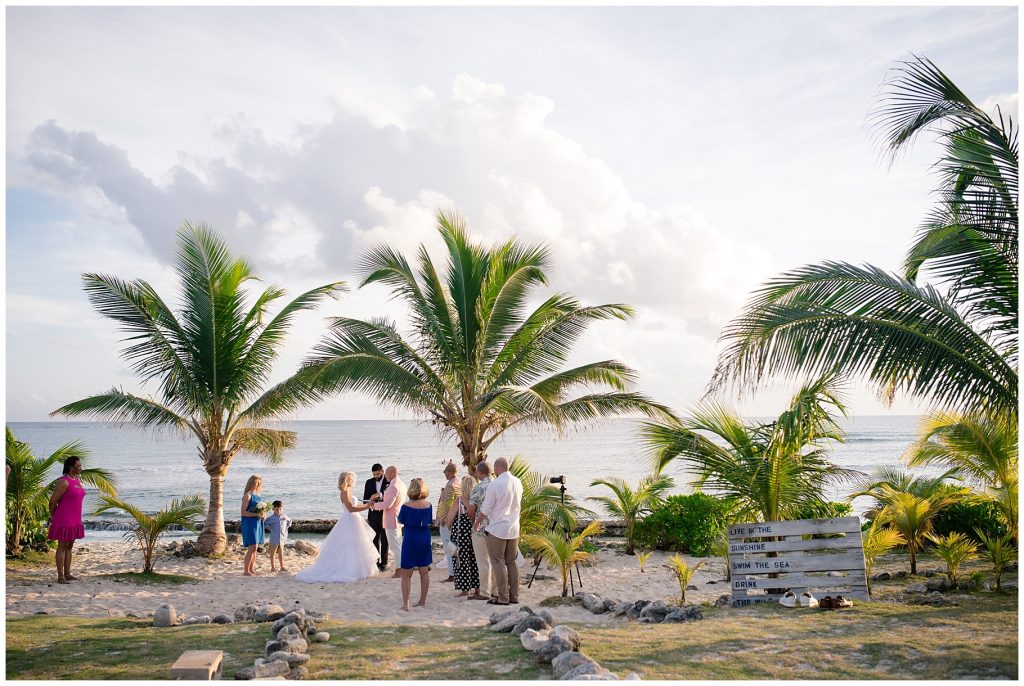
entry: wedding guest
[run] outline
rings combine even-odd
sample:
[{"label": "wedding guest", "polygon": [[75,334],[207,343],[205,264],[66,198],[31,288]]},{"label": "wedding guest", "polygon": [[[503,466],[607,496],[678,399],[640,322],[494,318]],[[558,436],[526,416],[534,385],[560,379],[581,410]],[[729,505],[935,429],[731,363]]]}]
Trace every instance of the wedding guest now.
[{"label": "wedding guest", "polygon": [[84,525],[82,519],[82,506],[85,494],[85,490],[80,481],[82,466],[80,457],[70,456],[64,460],[62,476],[58,478],[49,502],[50,523],[48,531],[48,539],[57,541],[57,548],[55,557],[58,580],[58,584],[66,584],[79,578],[71,574],[74,541],[85,536]]},{"label": "wedding guest", "polygon": [[429,584],[429,574],[432,557],[430,527],[432,519],[432,507],[428,500],[429,490],[422,478],[416,478],[411,481],[408,490],[408,502],[401,506],[398,516],[398,522],[404,526],[400,563],[402,574],[401,586],[403,603],[402,609],[409,611],[412,572],[418,569],[420,580],[420,597],[415,606],[425,607]]},{"label": "wedding guest", "polygon": [[[491,571],[491,566],[486,541],[487,537],[484,531],[473,527],[471,538],[474,556],[478,570],[479,586],[476,593],[468,597],[475,600],[489,600],[492,594],[496,597]],[[476,477],[479,481],[470,494],[467,513],[471,522],[475,522],[478,509],[482,503],[488,486],[492,481],[490,464],[485,461],[480,461],[475,468]],[[481,524],[486,525],[486,518]]]},{"label": "wedding guest", "polygon": [[275,572],[275,553],[278,559],[281,572],[287,571],[284,563],[283,550],[288,538],[288,530],[292,520],[283,512],[283,503],[280,499],[272,502],[273,513],[264,520],[264,524],[270,529],[270,539],[268,547],[268,551],[271,563],[271,571]]},{"label": "wedding guest", "polygon": [[482,517],[488,521],[482,528],[487,534],[487,545],[492,567],[492,574],[497,597],[489,600],[489,604],[506,605],[518,603],[519,577],[517,562],[521,504],[523,490],[521,481],[508,471],[508,460],[499,457],[494,464],[495,479],[488,487],[477,515],[476,527],[480,527]]},{"label": "wedding guest", "polygon": [[[379,557],[377,564],[379,570],[383,572],[387,565],[388,555],[388,542],[383,524],[383,512],[371,508],[367,514],[367,521],[374,533],[373,545],[378,552]],[[363,502],[369,502],[375,497],[380,500],[388,485],[383,466],[376,462],[371,468],[372,477],[365,482],[363,496]]]},{"label": "wedding guest", "polygon": [[464,476],[460,483],[459,496],[448,516],[448,525],[451,531],[451,539],[457,546],[454,587],[461,592],[456,597],[465,597],[470,595],[470,589],[476,595],[480,595],[479,590],[480,583],[477,566],[472,546],[472,523],[468,516],[469,498],[473,489],[477,484],[477,480],[472,476]]},{"label": "wedding guest", "polygon": [[389,547],[395,561],[395,571],[392,578],[400,578],[402,535],[402,528],[397,519],[401,506],[407,501],[407,487],[399,478],[399,469],[394,466],[389,466],[385,471],[385,477],[388,482],[388,486],[384,493],[382,499],[374,508],[383,512],[383,524]]},{"label": "wedding guest", "polygon": [[448,544],[451,540],[451,530],[445,523],[448,515],[458,496],[459,483],[456,475],[457,469],[454,463],[449,461],[443,470],[446,482],[439,496],[435,524],[438,526],[445,560],[449,575],[442,581],[445,583],[454,582],[454,569],[452,557],[448,550]]},{"label": "wedding guest", "polygon": [[259,475],[251,475],[247,481],[245,487],[241,505],[241,516],[240,525],[243,544],[247,549],[243,560],[244,576],[258,576],[255,571],[258,545],[264,543],[264,513],[260,507],[261,500],[262,480]]}]

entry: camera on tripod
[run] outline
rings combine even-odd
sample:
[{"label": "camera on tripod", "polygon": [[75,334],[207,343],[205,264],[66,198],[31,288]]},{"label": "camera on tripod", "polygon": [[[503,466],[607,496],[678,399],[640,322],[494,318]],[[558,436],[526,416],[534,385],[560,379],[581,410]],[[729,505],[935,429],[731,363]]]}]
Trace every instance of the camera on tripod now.
[{"label": "camera on tripod", "polygon": [[565,479],[564,475],[560,476],[550,477],[549,482],[552,484],[556,484],[556,483],[564,485],[565,483]]}]

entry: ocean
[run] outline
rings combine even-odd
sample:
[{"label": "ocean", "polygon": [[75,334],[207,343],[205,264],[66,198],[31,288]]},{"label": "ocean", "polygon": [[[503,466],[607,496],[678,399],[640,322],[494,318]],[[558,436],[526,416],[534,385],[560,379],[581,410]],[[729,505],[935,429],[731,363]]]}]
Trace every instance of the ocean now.
[{"label": "ocean", "polygon": [[[264,477],[264,499],[281,499],[292,519],[334,518],[339,506],[336,484],[340,471],[355,471],[359,493],[373,463],[396,464],[405,483],[417,476],[425,479],[433,494],[443,485],[443,467],[449,459],[461,464],[458,450],[429,424],[415,421],[386,420],[378,421],[284,421],[275,426],[298,432],[298,446],[277,466],[247,455],[234,458],[225,483],[225,518],[237,520],[245,480],[256,472]],[[111,471],[118,479],[120,496],[147,511],[156,511],[175,497],[195,493],[208,497],[208,479],[202,467],[194,439],[121,427],[106,422],[13,422],[8,424],[18,439],[28,443],[37,457],[47,455],[70,440],[81,440],[90,452],[90,464]],[[591,480],[615,475],[634,482],[650,471],[634,420],[614,419],[566,432],[561,438],[552,429],[536,428],[504,435],[489,450],[490,459],[522,455],[534,469],[548,476],[565,475],[568,493],[580,500],[608,492],[605,487],[590,487]],[[833,446],[833,463],[865,472],[878,465],[898,465],[903,452],[915,439],[918,416],[892,415],[854,417],[843,422],[848,442]],[[665,470],[677,480],[676,492],[689,492],[690,476],[678,462]],[[85,504],[86,512],[96,507],[96,490],[91,488]],[[849,490],[841,487],[829,495],[834,499],[842,499]],[[853,503],[859,513],[870,503],[862,497]],[[115,519],[117,515],[105,514],[103,519]],[[89,535],[115,533],[90,531]]]}]

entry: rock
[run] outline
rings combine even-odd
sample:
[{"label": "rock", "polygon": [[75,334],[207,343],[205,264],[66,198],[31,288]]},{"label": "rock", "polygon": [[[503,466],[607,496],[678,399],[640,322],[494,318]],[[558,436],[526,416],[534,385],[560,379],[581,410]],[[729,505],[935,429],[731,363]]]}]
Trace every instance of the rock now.
[{"label": "rock", "polygon": [[730,594],[723,594],[716,599],[714,603],[714,607],[727,607],[731,606],[732,599]]},{"label": "rock", "polygon": [[615,600],[609,599],[604,599],[604,611],[610,611],[614,610],[614,608],[618,606],[619,602]]},{"label": "rock", "polygon": [[550,625],[543,619],[535,615],[527,615],[516,623],[511,632],[514,635],[518,636],[528,629],[539,630],[549,629]]},{"label": "rock", "polygon": [[208,615],[202,615],[202,616],[190,618],[181,623],[185,625],[204,624],[208,624],[212,623],[212,618]]},{"label": "rock", "polygon": [[181,625],[185,623],[189,618],[187,615],[180,613],[177,616],[177,620],[175,625]]},{"label": "rock", "polygon": [[526,605],[519,605],[517,609],[520,612],[524,612],[531,616],[538,614],[532,610],[532,608]]},{"label": "rock", "polygon": [[280,628],[275,638],[279,640],[288,641],[298,638],[301,638],[303,634],[301,634],[298,628],[293,624],[289,624]]},{"label": "rock", "polygon": [[281,651],[287,652],[289,649],[289,642],[285,640],[278,640],[274,639],[269,641],[265,644],[265,655],[269,655]]},{"label": "rock", "polygon": [[271,627],[271,631],[275,636],[284,626],[291,625],[296,626],[298,632],[302,632],[305,626],[306,622],[305,612],[301,609],[289,613],[282,617],[274,621]]},{"label": "rock", "polygon": [[635,672],[631,672],[625,676],[623,680],[641,680],[641,678],[639,674]]},{"label": "rock", "polygon": [[574,650],[573,646],[564,638],[552,632],[548,640],[545,642],[534,651],[534,656],[541,662],[550,662],[561,653]]},{"label": "rock", "polygon": [[589,608],[592,614],[602,614],[607,612],[607,607],[602,599],[597,599],[600,600]]},{"label": "rock", "polygon": [[655,624],[659,623],[655,618],[648,616],[642,617],[637,620],[639,623],[646,624]]},{"label": "rock", "polygon": [[532,652],[536,650],[548,641],[550,637],[550,631],[544,630],[527,629],[519,634],[523,648]]},{"label": "rock", "polygon": [[920,582],[908,585],[905,589],[905,593],[924,593],[928,592],[928,588],[926,582]]},{"label": "rock", "polygon": [[254,605],[248,604],[238,609],[234,612],[234,618],[236,622],[245,622],[254,621],[256,615],[259,609]]},{"label": "rock", "polygon": [[159,627],[167,627],[174,626],[178,621],[178,616],[173,606],[168,604],[164,604],[159,607],[154,614],[154,626]]},{"label": "rock", "polygon": [[242,538],[240,534],[231,533],[227,535],[226,542],[228,546],[240,546],[242,543]]},{"label": "rock", "polygon": [[580,635],[576,630],[571,627],[564,625],[557,625],[550,630],[550,637],[559,637],[566,641],[571,646],[570,650],[578,651],[582,643]]},{"label": "rock", "polygon": [[496,624],[508,618],[519,614],[519,609],[512,609],[510,610],[505,610],[493,612],[490,616],[488,621],[490,625]]},{"label": "rock", "polygon": [[509,632],[513,629],[520,620],[527,616],[527,615],[516,612],[512,615],[505,618],[489,627],[490,631],[498,633]]},{"label": "rock", "polygon": [[577,597],[581,602],[584,608],[594,613],[594,607],[601,607],[600,613],[604,611],[603,599],[591,593],[585,593],[578,594]]},{"label": "rock", "polygon": [[237,680],[251,680],[255,678],[255,667],[247,667],[236,671],[234,677]]},{"label": "rock", "polygon": [[[714,585],[718,583],[716,580],[710,580],[706,582],[706,585]],[[630,673],[632,674],[636,674],[635,671],[634,673]]]},{"label": "rock", "polygon": [[564,675],[583,664],[588,663],[592,663],[597,667],[597,663],[589,657],[576,651],[565,651],[551,661],[554,678],[559,679]]},{"label": "rock", "polygon": [[609,671],[602,671],[601,673],[595,674],[588,674],[577,677],[573,680],[619,680],[618,677]]},{"label": "rock", "polygon": [[263,622],[275,620],[285,616],[285,610],[278,605],[268,604],[259,607],[256,612],[253,620],[257,622]]},{"label": "rock", "polygon": [[318,546],[306,540],[300,539],[295,540],[295,549],[299,554],[317,556],[319,552]]},{"label": "rock", "polygon": [[703,620],[703,609],[698,605],[689,605],[681,608],[673,609],[663,620],[664,623],[679,623],[688,621]]},{"label": "rock", "polygon": [[606,671],[596,662],[589,658],[586,658],[586,661],[580,663],[557,678],[560,680],[577,680],[584,676],[600,674]]},{"label": "rock", "polygon": [[613,616],[617,617],[626,615],[627,611],[633,608],[633,602],[619,602],[612,610]]},{"label": "rock", "polygon": [[695,585],[688,585],[686,588],[686,590],[698,590],[698,587]]},{"label": "rock", "polygon": [[290,668],[287,662],[280,660],[266,661],[262,664],[254,667],[255,678],[279,676],[285,676],[290,672]]},{"label": "rock", "polygon": [[282,652],[273,653],[267,656],[266,661],[271,662],[278,660],[283,660],[293,667],[307,662],[311,657],[307,654]]},{"label": "rock", "polygon": [[325,631],[321,631],[316,633],[314,637],[317,642],[328,642],[330,639],[330,634]]},{"label": "rock", "polygon": [[292,680],[307,680],[309,676],[308,668],[300,664],[292,669],[287,676],[287,679]]},{"label": "rock", "polygon": [[908,577],[910,573],[905,570],[901,570],[893,573],[893,579],[903,579]]},{"label": "rock", "polygon": [[887,581],[892,579],[892,575],[888,572],[883,572],[875,574],[871,577],[871,581]]},{"label": "rock", "polygon": [[194,542],[190,540],[184,542],[177,548],[173,552],[173,556],[188,559],[193,558],[199,555],[199,551]]},{"label": "rock", "polygon": [[541,610],[537,615],[546,621],[549,625],[553,626],[554,624],[553,617],[551,613],[547,610]]},{"label": "rock", "polygon": [[295,653],[305,653],[308,649],[308,642],[304,639],[300,637],[295,638],[287,641],[288,645],[288,651]]},{"label": "rock", "polygon": [[222,614],[213,616],[212,623],[219,624],[229,624],[234,623],[234,619],[227,615]]},{"label": "rock", "polygon": [[653,619],[657,623],[661,623],[672,610],[664,602],[659,600],[649,604],[640,612],[640,618],[649,617]]},{"label": "rock", "polygon": [[638,600],[634,602],[632,607],[626,613],[627,618],[631,619],[635,619],[639,618],[644,608],[653,601],[648,600]]},{"label": "rock", "polygon": [[928,591],[945,591],[950,590],[951,584],[947,577],[942,577],[940,578],[933,578],[926,582],[926,587]]}]

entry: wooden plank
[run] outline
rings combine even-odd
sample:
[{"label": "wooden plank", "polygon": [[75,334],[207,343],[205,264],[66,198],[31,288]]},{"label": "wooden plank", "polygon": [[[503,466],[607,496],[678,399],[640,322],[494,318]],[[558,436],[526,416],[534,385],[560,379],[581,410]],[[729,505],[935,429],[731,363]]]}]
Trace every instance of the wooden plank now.
[{"label": "wooden plank", "polygon": [[738,590],[794,588],[827,588],[838,587],[847,588],[855,585],[859,586],[865,583],[865,577],[863,573],[858,572],[845,576],[813,576],[802,574],[797,574],[775,578],[761,577],[740,579],[734,578],[731,583],[731,588]]},{"label": "wooden plank", "polygon": [[862,549],[862,543],[859,536],[851,535],[832,539],[804,539],[789,541],[760,541],[742,542],[738,541],[729,543],[729,554],[736,554],[804,551],[815,550],[825,550]]},{"label": "wooden plank", "polygon": [[730,540],[738,538],[757,537],[775,537],[795,535],[852,533],[859,533],[861,525],[859,517],[853,517],[756,523],[744,523],[728,526],[728,536]]},{"label": "wooden plank", "polygon": [[732,599],[731,607],[742,607],[757,604],[774,603],[778,603],[783,596],[782,594],[764,594],[766,595],[749,596]]},{"label": "wooden plank", "polygon": [[832,571],[862,570],[864,565],[863,556],[859,554],[843,554],[795,555],[791,554],[772,558],[742,559],[733,559],[729,562],[732,574],[765,574],[783,572]]}]

